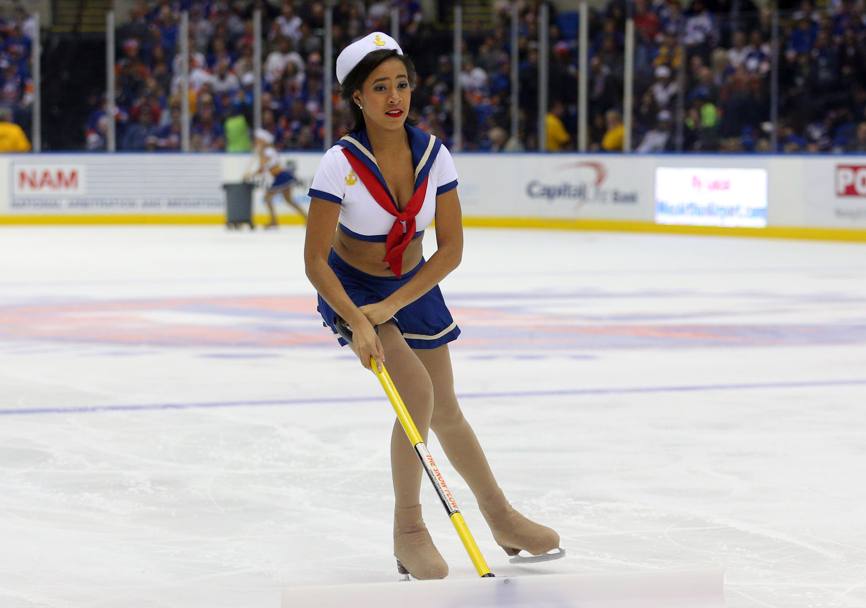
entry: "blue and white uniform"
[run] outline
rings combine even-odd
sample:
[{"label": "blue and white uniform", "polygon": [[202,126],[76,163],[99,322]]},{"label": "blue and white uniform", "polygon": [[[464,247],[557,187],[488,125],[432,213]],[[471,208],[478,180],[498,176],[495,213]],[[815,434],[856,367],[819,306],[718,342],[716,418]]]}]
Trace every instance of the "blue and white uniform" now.
[{"label": "blue and white uniform", "polygon": [[[326,152],[312,181],[308,196],[340,205],[339,229],[351,238],[372,242],[385,242],[394,226],[397,206],[391,197],[394,208],[390,213],[376,200],[354,170],[345,154],[350,154],[365,165],[387,193],[389,189],[373,155],[366,131],[356,131],[343,138]],[[426,185],[423,202],[414,218],[415,238],[419,237],[435,217],[436,197],[455,188],[458,184],[457,173],[451,155],[438,139],[416,128],[406,125],[415,173],[415,190]],[[445,304],[440,290],[437,286],[395,314],[394,320],[411,348],[434,348],[456,339],[460,332]],[[398,276],[388,277],[370,275],[354,268],[332,250],[328,261],[352,301],[358,306],[379,302],[408,282],[426,261],[422,260],[416,267]],[[319,310],[326,324],[336,333],[334,310],[319,296]]]},{"label": "blue and white uniform", "polygon": [[[339,228],[345,233],[358,240],[384,242],[395,218],[380,206],[366,188],[352,168],[343,151],[347,150],[366,165],[388,191],[387,185],[371,151],[372,147],[365,131],[356,131],[342,138],[326,152],[312,181],[309,196],[341,205]],[[451,154],[438,139],[414,127],[407,126],[415,176],[415,188],[419,186],[424,178],[428,176],[428,186],[423,205],[416,217],[416,238],[422,236],[424,229],[434,220],[437,196],[457,187],[458,177]]]},{"label": "blue and white uniform", "polygon": [[264,150],[263,154],[264,158],[260,171],[269,173],[273,176],[273,180],[267,191],[273,193],[279,192],[295,182],[295,177],[287,168],[283,166],[279,158],[279,154],[273,146],[267,146]]}]

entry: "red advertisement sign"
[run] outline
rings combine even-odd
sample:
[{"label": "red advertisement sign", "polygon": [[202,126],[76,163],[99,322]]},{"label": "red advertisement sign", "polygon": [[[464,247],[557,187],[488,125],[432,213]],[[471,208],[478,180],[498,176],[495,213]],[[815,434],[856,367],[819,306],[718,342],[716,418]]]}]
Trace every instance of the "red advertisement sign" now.
[{"label": "red advertisement sign", "polygon": [[866,198],[866,165],[836,165],[835,184],[835,192],[838,197],[857,197]]},{"label": "red advertisement sign", "polygon": [[85,193],[85,170],[83,165],[59,164],[15,164],[14,171],[14,194],[19,195],[79,195]]}]

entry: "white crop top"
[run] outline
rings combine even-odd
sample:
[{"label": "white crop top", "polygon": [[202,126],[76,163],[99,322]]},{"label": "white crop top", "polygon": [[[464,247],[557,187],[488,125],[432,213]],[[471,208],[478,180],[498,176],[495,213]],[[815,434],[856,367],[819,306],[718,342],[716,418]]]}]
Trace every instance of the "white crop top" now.
[{"label": "white crop top", "polygon": [[263,157],[260,161],[260,171],[270,170],[274,168],[282,168],[278,151],[272,146],[267,146],[263,151]]},{"label": "white crop top", "polygon": [[[345,155],[344,149],[362,162],[374,174],[387,193],[388,188],[371,151],[371,147],[364,131],[358,131],[347,135],[325,153],[314,177],[309,192],[309,196],[341,205],[340,228],[351,237],[368,241],[384,241],[396,218],[379,205],[356,174]],[[416,226],[416,238],[434,220],[437,196],[457,187],[457,174],[452,157],[446,147],[434,137],[414,127],[407,126],[415,174],[415,189],[427,176],[428,180],[424,201],[415,218]]]}]

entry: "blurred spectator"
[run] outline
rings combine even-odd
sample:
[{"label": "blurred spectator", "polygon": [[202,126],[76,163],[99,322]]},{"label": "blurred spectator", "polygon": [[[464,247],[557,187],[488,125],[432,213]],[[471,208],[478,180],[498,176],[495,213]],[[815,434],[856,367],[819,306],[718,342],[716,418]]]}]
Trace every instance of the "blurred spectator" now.
[{"label": "blurred spectator", "polygon": [[685,26],[683,41],[690,53],[696,53],[704,57],[708,56],[710,50],[716,46],[719,36],[715,18],[707,8],[703,0],[694,0],[686,13]]},{"label": "blurred spectator", "polygon": [[719,94],[719,89],[716,83],[716,79],[712,70],[705,66],[701,65],[697,67],[696,71],[693,75],[693,87],[688,91],[687,100],[692,101],[699,98],[704,99],[717,99]]},{"label": "blurred spectator", "polygon": [[157,134],[157,149],[160,151],[178,151],[181,149],[182,137],[181,110],[178,103],[171,105],[168,113],[169,121],[160,128]]},{"label": "blurred spectator", "polygon": [[[786,153],[795,153],[805,151],[807,143],[805,139],[797,133],[795,129],[790,125],[784,123],[780,126],[778,137],[779,151]],[[732,143],[729,138],[728,145]],[[722,146],[725,147],[725,141]]]},{"label": "blurred spectator", "polygon": [[663,38],[662,42],[658,47],[654,61],[654,66],[659,66],[664,65],[669,67],[673,70],[678,70],[683,60],[683,49],[677,42],[676,37],[672,34],[666,34]]},{"label": "blurred spectator", "polygon": [[656,106],[660,109],[665,109],[670,107],[673,99],[677,95],[678,89],[677,83],[673,80],[670,68],[664,65],[656,67],[655,74],[656,80],[650,89]]},{"label": "blurred spectator", "polygon": [[634,6],[634,18],[635,30],[647,40],[654,40],[659,33],[661,26],[661,20],[656,12],[650,9],[647,0],[636,0]]},{"label": "blurred spectator", "polygon": [[622,96],[622,90],[621,83],[616,81],[609,69],[598,57],[594,57],[590,60],[589,89],[588,95],[591,112],[603,115],[609,109],[621,102]]},{"label": "blurred spectator", "polygon": [[243,104],[236,102],[232,104],[229,115],[224,124],[224,129],[226,141],[226,151],[235,153],[244,152],[249,152],[253,149],[250,137],[250,127],[245,114]]},{"label": "blurred spectator", "polygon": [[486,91],[488,80],[487,72],[482,67],[475,65],[471,59],[466,59],[463,64],[463,68],[460,75],[460,83],[462,89],[471,95],[483,94]]},{"label": "blurred spectator", "polygon": [[744,32],[740,31],[736,31],[733,35],[733,45],[728,51],[728,63],[735,69],[746,62],[751,50],[746,44],[746,37]]},{"label": "blurred spectator", "polygon": [[236,74],[232,71],[229,58],[223,58],[218,62],[215,74],[212,79],[212,86],[214,93],[218,95],[223,94],[227,94],[232,95],[240,89],[241,84],[239,79]]},{"label": "blurred spectator", "polygon": [[645,134],[643,139],[635,151],[641,153],[654,153],[671,151],[674,150],[672,132],[672,118],[671,114],[668,110],[664,110],[658,113],[656,126]]},{"label": "blurred spectator", "polygon": [[497,152],[504,151],[508,140],[508,133],[501,127],[494,127],[488,132],[487,137],[490,142],[489,152]]},{"label": "blurred spectator", "polygon": [[201,4],[197,3],[190,7],[189,22],[189,27],[191,44],[193,48],[201,49],[207,47],[215,31],[215,24],[205,15],[204,8]]},{"label": "blurred spectator", "polygon": [[606,131],[603,137],[601,146],[603,151],[608,152],[619,152],[623,150],[624,138],[624,127],[621,114],[618,110],[610,110],[605,113]]},{"label": "blurred spectator", "polygon": [[4,114],[6,123],[14,123],[18,128],[7,126],[5,130],[9,136],[20,129],[30,146],[28,135],[31,127],[34,95],[34,84],[32,79],[31,60],[33,41],[36,31],[34,19],[19,5],[14,5],[9,14],[4,10],[0,17],[0,106],[5,108]]},{"label": "blurred spectator", "polygon": [[240,55],[235,62],[233,66],[233,71],[240,80],[243,86],[254,83],[254,67],[253,48],[251,44],[246,43],[242,43],[240,47]]},{"label": "blurred spectator", "polygon": [[761,84],[748,74],[743,66],[734,71],[719,93],[721,116],[720,133],[723,138],[729,138],[741,136],[747,126],[759,124],[763,118],[760,98],[755,86]]},{"label": "blurred spectator", "polygon": [[856,132],[856,136],[849,144],[846,151],[854,153],[866,153],[866,120],[858,124]]},{"label": "blurred spectator", "polygon": [[224,150],[225,145],[224,132],[222,126],[216,119],[214,106],[210,103],[205,103],[200,108],[193,120],[191,131],[191,150],[197,152],[220,152]]},{"label": "blurred spectator", "polygon": [[757,73],[763,76],[767,74],[771,69],[770,56],[770,47],[769,43],[763,40],[760,30],[753,30],[750,36],[749,44],[746,48],[747,52],[745,60],[746,69],[751,73]]},{"label": "blurred spectator", "polygon": [[86,131],[85,149],[88,151],[101,151],[106,150],[107,146],[109,119],[105,113],[101,113]]},{"label": "blurred spectator", "polygon": [[545,119],[546,133],[546,150],[552,152],[557,152],[566,149],[570,141],[570,136],[563,123],[562,118],[565,112],[565,108],[563,104],[560,100],[556,99],[552,102]]},{"label": "blurred spectator", "polygon": [[31,151],[31,145],[23,129],[18,125],[12,122],[12,110],[6,107],[0,107],[0,153],[23,153]]},{"label": "blurred spectator", "polygon": [[690,115],[694,122],[690,124],[687,118],[687,125],[695,131],[694,147],[687,149],[692,149],[696,151],[711,151],[716,149],[718,144],[719,130],[719,124],[720,120],[718,107],[709,97],[698,96],[693,103],[694,114]]},{"label": "blurred spectator", "polygon": [[280,79],[286,70],[288,65],[292,64],[295,69],[295,73],[303,73],[304,69],[304,62],[300,55],[294,51],[291,39],[286,37],[281,37],[276,40],[275,48],[267,56],[264,67],[265,78],[268,83],[272,83]]},{"label": "blurred spectator", "polygon": [[151,107],[147,105],[143,105],[138,114],[137,122],[133,123],[126,129],[121,142],[120,149],[126,151],[134,151],[155,150],[157,146],[157,129],[153,123],[153,113]]},{"label": "blurred spectator", "polygon": [[812,48],[814,42],[817,36],[818,29],[817,24],[812,20],[810,16],[804,12],[800,12],[797,16],[797,21],[796,26],[791,35],[789,41],[789,48],[795,53],[801,55],[808,53]]},{"label": "blurred spectator", "polygon": [[284,0],[282,4],[281,14],[274,22],[271,31],[271,38],[275,38],[280,37],[290,39],[296,44],[301,40],[301,29],[303,24],[301,18],[296,15],[294,9],[292,2],[288,0]]}]

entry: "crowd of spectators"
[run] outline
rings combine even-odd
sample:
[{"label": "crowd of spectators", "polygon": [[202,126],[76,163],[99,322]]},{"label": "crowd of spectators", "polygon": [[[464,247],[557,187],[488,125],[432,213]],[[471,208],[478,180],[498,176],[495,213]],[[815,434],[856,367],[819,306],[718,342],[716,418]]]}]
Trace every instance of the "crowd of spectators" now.
[{"label": "crowd of spectators", "polygon": [[[748,0],[635,0],[631,7],[635,30],[632,148],[641,152],[691,151],[772,152],[773,114],[771,110],[773,15],[766,2],[760,6]],[[779,11],[778,117],[777,152],[866,152],[866,14],[863,0],[838,0],[818,9],[810,0],[802,0]],[[624,36],[628,7],[625,0],[609,0],[603,9],[590,11],[588,74],[588,143],[590,151],[619,151],[624,145],[622,106],[625,63]],[[545,122],[547,150],[576,149],[573,135],[566,140],[560,135],[577,133],[577,14],[558,14],[550,5],[549,105]],[[520,12],[520,82],[521,133],[510,149],[537,149],[537,26],[537,3],[528,2]],[[510,3],[503,0],[498,6],[496,34],[492,40],[500,50],[505,48],[502,32],[508,25]],[[501,119],[474,134],[473,141],[500,141],[508,125]],[[476,58],[484,55],[485,44],[476,46]],[[491,85],[488,99],[499,98]],[[497,74],[495,69],[486,66],[487,74]]]},{"label": "crowd of spectators", "polygon": [[32,77],[31,60],[32,45],[37,33],[35,19],[25,11],[22,5],[18,4],[0,14],[0,109],[3,121],[19,125],[29,138],[32,120],[32,106],[34,98],[34,86]]},{"label": "crowd of spectators", "polygon": [[[251,125],[254,112],[253,9],[263,10],[262,126],[274,134],[277,149],[321,149],[324,142],[324,94],[332,95],[336,137],[346,130],[350,116],[337,90],[324,91],[324,2],[284,0],[182,0],[189,13],[189,98],[182,100],[178,33],[181,0],[139,0],[117,32],[116,109],[117,146],[122,150],[180,150],[182,104],[187,102],[191,118],[191,147],[195,152],[235,149],[226,139],[225,120],[243,118]],[[650,0],[611,0],[590,12],[588,84],[588,140],[590,151],[618,151],[625,140],[623,120],[624,35],[627,10],[633,11],[635,34],[632,148],[642,152],[683,151],[771,151],[773,125],[771,107],[773,13],[752,0]],[[837,0],[820,9],[806,0],[779,12],[777,151],[793,152],[864,151],[866,142],[866,23],[863,0]],[[465,19],[461,67],[457,75],[462,91],[462,145],[465,150],[491,151],[534,150],[538,147],[539,4],[542,0],[516,0],[518,7],[518,48],[510,48],[511,0],[491,0],[489,13]],[[334,3],[333,34],[335,52],[357,37],[376,29],[389,32],[392,6],[400,12],[400,43],[414,61],[420,76],[413,94],[412,119],[450,144],[454,142],[454,74],[450,3],[441,2],[434,19],[425,23],[417,0],[338,0]],[[548,150],[576,150],[578,60],[577,13],[559,12],[549,4],[548,107],[544,109]],[[2,63],[3,95],[15,96],[17,107],[27,107],[27,39],[22,22],[8,30],[0,55],[17,59]],[[105,149],[108,120],[105,99],[95,99],[86,128],[86,148]],[[519,128],[511,133],[511,53],[518,56]]]},{"label": "crowd of spectators", "polygon": [[[253,8],[262,8],[262,127],[274,134],[277,149],[322,149],[324,136],[324,1],[300,2],[289,0],[270,2],[207,0],[187,0],[183,5],[189,12],[189,95],[187,102],[191,118],[190,146],[193,151],[220,151],[233,148],[224,128],[226,119],[242,117],[252,126],[255,82]],[[118,46],[116,68],[116,123],[118,150],[179,150],[181,145],[181,121],[183,101],[179,34],[181,7],[177,0],[139,0],[132,10],[129,20],[117,29]],[[378,2],[368,6],[356,0],[340,0],[334,8],[333,40],[337,49],[371,29],[390,29],[390,2]],[[93,99],[93,110],[86,124],[86,148],[93,150],[106,149],[108,119],[105,99]],[[398,1],[403,26],[408,36],[417,29],[421,9],[416,1]],[[335,88],[334,99],[338,130],[344,127],[344,109]]]},{"label": "crowd of spectators", "polygon": [[[773,15],[768,7],[759,8],[748,0],[739,0],[736,14],[723,0],[692,0],[679,15],[677,3],[635,1],[636,46],[635,61],[635,140],[638,151],[687,151],[772,152],[772,58]],[[819,9],[809,0],[804,0],[789,10],[779,12],[778,117],[777,152],[866,152],[866,139],[856,133],[866,134],[866,16],[861,0],[843,0]]]}]

